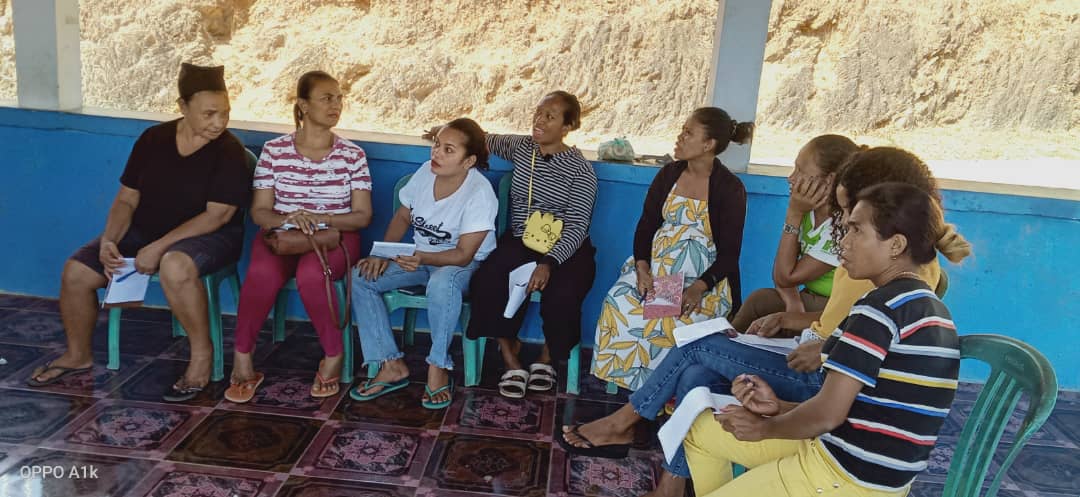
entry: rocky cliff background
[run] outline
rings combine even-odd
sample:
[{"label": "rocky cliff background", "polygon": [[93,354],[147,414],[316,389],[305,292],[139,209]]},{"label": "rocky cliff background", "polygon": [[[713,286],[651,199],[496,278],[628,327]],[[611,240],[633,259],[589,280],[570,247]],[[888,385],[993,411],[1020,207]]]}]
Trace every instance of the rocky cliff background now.
[{"label": "rocky cliff background", "polygon": [[[571,140],[588,149],[613,136],[628,135],[639,152],[667,153],[686,115],[705,102],[718,2],[706,0],[581,1],[447,0],[440,2],[351,0],[81,0],[84,101],[88,107],[174,112],[175,77],[180,61],[226,64],[236,119],[291,123],[290,100],[297,75],[316,68],[338,75],[348,95],[341,127],[415,135],[431,124],[466,114],[493,131],[527,131],[533,105],[544,92],[558,88],[577,93],[586,108],[582,128]],[[803,141],[820,132],[845,132],[869,144],[892,143],[910,148],[930,159],[1024,159],[1049,157],[1080,160],[1080,0],[773,0],[759,102],[755,158],[789,163]],[[0,98],[13,98],[15,85],[10,0],[0,0]]]}]

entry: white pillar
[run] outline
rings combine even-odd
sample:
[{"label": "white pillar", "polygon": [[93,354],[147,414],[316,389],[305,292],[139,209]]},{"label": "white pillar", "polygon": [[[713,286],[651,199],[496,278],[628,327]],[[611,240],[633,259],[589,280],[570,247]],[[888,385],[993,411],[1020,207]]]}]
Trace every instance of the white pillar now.
[{"label": "white pillar", "polygon": [[81,107],[81,68],[78,0],[13,0],[13,12],[18,100],[19,107],[53,110],[74,110]]},{"label": "white pillar", "polygon": [[[755,121],[757,102],[772,0],[720,0],[720,5],[717,19],[713,58],[713,70],[708,92],[711,105],[724,109],[737,121]],[[750,147],[732,144],[720,157],[726,166],[735,171],[746,171],[750,155]]]}]

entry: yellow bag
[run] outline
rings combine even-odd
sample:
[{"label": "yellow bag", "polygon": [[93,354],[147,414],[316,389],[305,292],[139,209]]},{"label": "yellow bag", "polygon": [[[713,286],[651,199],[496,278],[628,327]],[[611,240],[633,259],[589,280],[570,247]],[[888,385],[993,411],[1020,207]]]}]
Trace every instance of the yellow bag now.
[{"label": "yellow bag", "polygon": [[[563,221],[556,219],[553,213],[543,213],[538,210],[532,212],[527,219],[524,228],[523,243],[527,248],[546,255],[555,245],[560,238],[563,226]],[[532,155],[528,196],[528,209],[531,209],[532,188],[535,165],[536,151],[534,150]]]}]

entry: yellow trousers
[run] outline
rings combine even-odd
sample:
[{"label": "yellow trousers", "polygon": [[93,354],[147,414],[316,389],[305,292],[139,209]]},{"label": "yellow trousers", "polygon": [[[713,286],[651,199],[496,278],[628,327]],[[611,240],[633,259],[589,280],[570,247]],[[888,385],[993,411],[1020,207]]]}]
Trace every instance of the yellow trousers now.
[{"label": "yellow trousers", "polygon": [[[700,497],[816,497],[820,496],[867,497],[905,497],[909,489],[896,492],[873,490],[852,483],[828,457],[819,440],[768,440],[757,442],[739,442],[714,419],[711,410],[706,410],[695,422],[685,440],[684,447],[696,495]],[[740,464],[749,470],[733,480],[732,463]]]}]

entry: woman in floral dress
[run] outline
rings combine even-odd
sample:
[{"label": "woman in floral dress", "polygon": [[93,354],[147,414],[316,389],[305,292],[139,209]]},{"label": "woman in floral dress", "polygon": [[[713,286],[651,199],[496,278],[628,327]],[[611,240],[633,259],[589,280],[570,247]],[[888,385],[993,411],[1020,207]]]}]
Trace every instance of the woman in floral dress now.
[{"label": "woman in floral dress", "polygon": [[[593,374],[602,380],[613,382],[621,387],[636,390],[649,376],[675,344],[673,332],[676,327],[727,315],[739,302],[739,276],[738,265],[746,207],[746,193],[741,181],[716,158],[732,142],[748,144],[753,132],[753,123],[738,123],[720,108],[698,108],[685,123],[675,146],[675,161],[661,168],[649,188],[635,234],[633,255],[622,268],[620,277],[605,297],[595,336]],[[654,279],[677,274],[683,274],[681,303],[676,315],[646,319],[642,302],[654,289]]]}]

